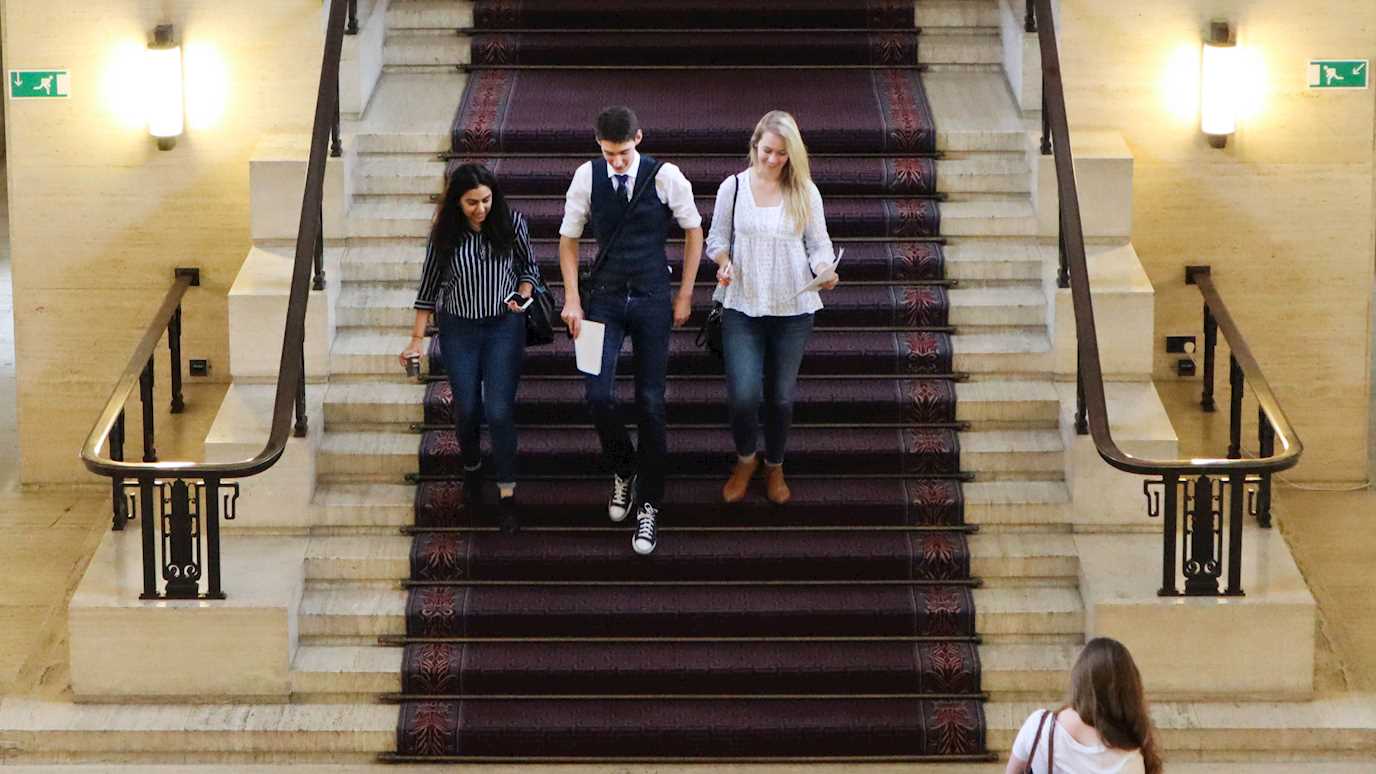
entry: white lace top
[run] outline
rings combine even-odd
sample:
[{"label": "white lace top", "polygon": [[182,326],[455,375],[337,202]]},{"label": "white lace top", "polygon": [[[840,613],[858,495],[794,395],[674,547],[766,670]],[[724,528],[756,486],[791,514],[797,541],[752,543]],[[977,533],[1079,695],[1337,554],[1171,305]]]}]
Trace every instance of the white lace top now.
[{"label": "white lace top", "polygon": [[832,243],[827,232],[821,195],[814,184],[809,183],[809,202],[811,213],[806,231],[800,235],[796,230],[794,220],[783,205],[765,208],[755,205],[750,182],[751,171],[747,171],[724,180],[718,190],[711,228],[706,244],[706,256],[711,257],[731,249],[732,207],[735,198],[735,248],[732,256],[734,276],[731,284],[716,296],[725,306],[751,316],[789,316],[815,312],[823,307],[819,294],[815,291],[797,295],[815,276],[815,271],[834,262]]}]

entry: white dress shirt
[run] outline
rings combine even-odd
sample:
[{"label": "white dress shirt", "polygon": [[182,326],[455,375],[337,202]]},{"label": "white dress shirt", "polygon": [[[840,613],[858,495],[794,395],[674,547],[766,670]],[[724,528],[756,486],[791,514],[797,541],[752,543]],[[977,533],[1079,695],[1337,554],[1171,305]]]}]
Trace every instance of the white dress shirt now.
[{"label": "white dress shirt", "polygon": [[[679,226],[685,230],[702,227],[702,219],[695,202],[691,184],[676,165],[664,162],[655,178],[655,191],[660,201],[671,209]],[[559,232],[562,236],[574,239],[580,238],[590,217],[591,205],[593,161],[581,165],[576,171],[567,192],[564,216]],[[628,175],[625,195],[629,198],[633,193],[641,158],[637,151],[625,174]],[[608,177],[612,179],[612,188],[617,188],[614,178],[617,173],[608,165]]]}]

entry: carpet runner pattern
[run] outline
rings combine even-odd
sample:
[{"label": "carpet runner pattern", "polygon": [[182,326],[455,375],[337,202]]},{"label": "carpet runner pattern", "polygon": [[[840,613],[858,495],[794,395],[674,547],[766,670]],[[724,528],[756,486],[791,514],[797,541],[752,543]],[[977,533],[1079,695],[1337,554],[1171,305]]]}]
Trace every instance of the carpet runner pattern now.
[{"label": "carpet runner pattern", "polygon": [[[502,535],[483,508],[465,507],[450,391],[432,338],[419,455],[397,739],[394,761],[853,760],[988,760],[964,500],[951,333],[936,180],[935,129],[918,68],[919,39],[911,0],[786,0],[752,8],[730,0],[477,0],[471,72],[454,120],[452,164],[479,160],[491,166],[530,223],[546,278],[557,278],[556,235],[566,184],[576,166],[595,152],[589,127],[603,105],[625,102],[638,110],[648,139],[642,149],[683,167],[707,216],[719,181],[742,167],[750,131],[764,111],[783,107],[796,115],[808,142],[832,237],[847,250],[840,288],[826,296],[802,367],[788,462],[794,501],[782,508],[766,502],[759,481],[743,503],[725,505],[719,491],[732,462],[721,362],[694,343],[697,323],[710,304],[712,267],[702,266],[692,323],[673,334],[668,391],[670,470],[658,551],[646,558],[631,553],[629,530],[606,519],[607,482],[568,340],[528,351],[519,397],[522,533]],[[630,419],[629,353],[624,354],[619,389]]]}]

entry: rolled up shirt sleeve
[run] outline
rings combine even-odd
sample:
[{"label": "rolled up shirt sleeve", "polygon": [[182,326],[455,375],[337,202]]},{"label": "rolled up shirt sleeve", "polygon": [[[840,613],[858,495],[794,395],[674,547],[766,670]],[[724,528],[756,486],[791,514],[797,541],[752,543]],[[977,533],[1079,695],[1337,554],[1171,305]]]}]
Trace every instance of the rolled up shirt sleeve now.
[{"label": "rolled up shirt sleeve", "polygon": [[671,210],[679,226],[685,230],[702,227],[702,217],[697,208],[691,184],[676,165],[664,162],[657,175],[655,181],[657,195]]},{"label": "rolled up shirt sleeve", "polygon": [[591,207],[592,173],[592,162],[585,162],[576,170],[566,194],[564,216],[559,231],[560,235],[572,239],[580,238],[588,221]]},{"label": "rolled up shirt sleeve", "polygon": [[423,265],[421,281],[414,307],[419,310],[435,311],[438,297],[447,271],[447,260],[441,256],[433,243],[428,243],[425,261]]},{"label": "rolled up shirt sleeve", "polygon": [[810,183],[808,196],[810,216],[804,234],[804,239],[809,265],[814,275],[818,274],[821,268],[834,263],[836,259],[833,250],[833,245],[826,227],[824,205],[819,191],[815,185]]}]

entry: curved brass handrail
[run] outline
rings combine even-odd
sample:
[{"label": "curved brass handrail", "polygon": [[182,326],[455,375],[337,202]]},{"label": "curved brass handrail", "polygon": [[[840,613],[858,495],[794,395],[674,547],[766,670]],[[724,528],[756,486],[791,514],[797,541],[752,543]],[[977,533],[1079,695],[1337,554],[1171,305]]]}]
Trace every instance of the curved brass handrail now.
[{"label": "curved brass handrail", "polygon": [[1130,473],[1154,476],[1170,474],[1270,473],[1295,466],[1304,448],[1270,387],[1245,340],[1207,273],[1194,275],[1205,302],[1228,341],[1234,356],[1253,390],[1261,410],[1274,429],[1279,451],[1263,458],[1235,459],[1209,457],[1162,459],[1140,457],[1124,451],[1115,443],[1109,426],[1103,377],[1087,266],[1082,225],[1069,134],[1067,114],[1051,0],[1034,0],[1042,61],[1045,121],[1053,150],[1061,212],[1060,230],[1069,275],[1076,327],[1079,384],[1084,398],[1088,428],[1100,456],[1112,467]]},{"label": "curved brass handrail", "polygon": [[82,447],[81,458],[88,471],[112,478],[135,478],[141,474],[172,478],[247,478],[270,468],[280,457],[291,433],[297,388],[303,376],[303,354],[305,321],[316,245],[322,236],[319,214],[322,203],[326,162],[338,110],[339,72],[348,3],[344,0],[331,0],[303,199],[271,425],[266,445],[256,456],[240,461],[215,463],[182,461],[138,462],[117,461],[101,455],[99,450],[105,446],[133,389],[191,281],[180,276],[165,297]]}]

